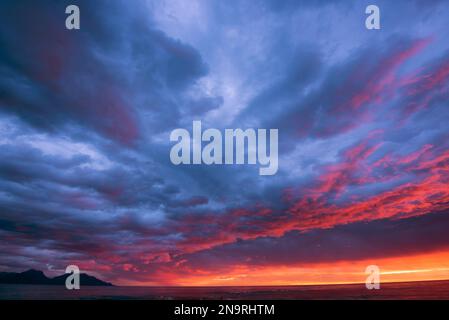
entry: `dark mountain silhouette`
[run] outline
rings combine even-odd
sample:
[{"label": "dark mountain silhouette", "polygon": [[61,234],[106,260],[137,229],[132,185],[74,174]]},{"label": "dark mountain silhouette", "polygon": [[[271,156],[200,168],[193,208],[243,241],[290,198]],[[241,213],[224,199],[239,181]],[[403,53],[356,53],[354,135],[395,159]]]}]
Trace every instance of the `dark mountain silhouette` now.
[{"label": "dark mountain silhouette", "polygon": [[[0,272],[0,284],[26,284],[49,285],[65,285],[66,278],[71,274],[65,274],[52,278],[48,278],[43,272],[38,270],[31,269],[24,272],[19,273],[9,272]],[[80,286],[112,286],[112,283],[105,282],[87,274],[81,273],[80,276]]]}]

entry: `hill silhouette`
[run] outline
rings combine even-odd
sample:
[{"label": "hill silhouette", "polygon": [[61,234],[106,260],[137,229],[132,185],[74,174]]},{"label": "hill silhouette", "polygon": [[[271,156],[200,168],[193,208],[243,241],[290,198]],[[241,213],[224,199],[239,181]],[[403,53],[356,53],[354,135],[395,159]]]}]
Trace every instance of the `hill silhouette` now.
[{"label": "hill silhouette", "polygon": [[[64,285],[67,278],[71,274],[65,274],[52,278],[48,278],[42,271],[38,270],[31,269],[20,273],[10,272],[0,272],[0,284],[25,284],[48,285]],[[84,273],[80,273],[80,286],[112,286],[112,284],[98,279],[94,277]]]}]

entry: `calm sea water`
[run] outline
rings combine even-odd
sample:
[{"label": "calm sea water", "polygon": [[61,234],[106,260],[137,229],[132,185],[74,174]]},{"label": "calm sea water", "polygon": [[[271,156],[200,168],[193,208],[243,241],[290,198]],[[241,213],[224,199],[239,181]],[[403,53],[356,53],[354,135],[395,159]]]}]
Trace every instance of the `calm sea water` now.
[{"label": "calm sea water", "polygon": [[264,286],[242,287],[91,287],[85,286],[78,290],[68,290],[64,287],[54,286],[28,285],[0,285],[0,299],[105,299],[121,300],[126,299],[442,299],[449,300],[449,281],[427,281],[423,282],[391,283],[382,284],[380,290],[367,290],[363,284],[341,285],[301,286]]}]

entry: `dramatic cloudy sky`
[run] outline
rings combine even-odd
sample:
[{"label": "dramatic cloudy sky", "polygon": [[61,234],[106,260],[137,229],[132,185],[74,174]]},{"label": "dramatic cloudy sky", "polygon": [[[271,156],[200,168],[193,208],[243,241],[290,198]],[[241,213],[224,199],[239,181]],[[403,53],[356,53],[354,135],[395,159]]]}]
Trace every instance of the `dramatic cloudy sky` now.
[{"label": "dramatic cloudy sky", "polygon": [[[33,267],[52,275],[62,273],[68,264],[77,264],[81,270],[118,284],[165,285],[223,285],[316,283],[364,281],[366,265],[378,264],[385,280],[449,279],[449,113],[448,109],[449,87],[449,7],[446,1],[273,1],[138,0],[56,1],[2,1],[0,12],[0,271],[22,271]],[[170,163],[170,132],[177,127],[191,130],[192,120],[201,120],[205,128],[279,128],[279,172],[273,176],[258,176],[258,166],[239,165],[217,166],[176,166]],[[81,11],[81,30],[65,30],[65,6],[77,3]],[[376,3],[381,9],[381,30],[365,29],[366,5]]]}]

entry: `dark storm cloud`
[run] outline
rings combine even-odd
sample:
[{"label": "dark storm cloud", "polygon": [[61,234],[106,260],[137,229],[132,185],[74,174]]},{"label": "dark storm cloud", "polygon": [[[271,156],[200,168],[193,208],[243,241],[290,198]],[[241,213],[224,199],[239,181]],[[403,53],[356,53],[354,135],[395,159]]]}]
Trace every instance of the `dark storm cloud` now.
[{"label": "dark storm cloud", "polygon": [[[431,250],[448,245],[444,230],[448,223],[443,214],[431,214],[433,208],[445,206],[447,131],[447,49],[433,25],[447,31],[446,20],[435,14],[438,3],[382,2],[385,28],[381,33],[367,33],[363,26],[364,10],[362,2],[307,1],[213,2],[203,1],[182,6],[178,1],[84,1],[2,1],[0,5],[0,191],[0,269],[16,271],[33,267],[63,270],[68,264],[77,263],[82,269],[101,273],[105,279],[165,282],[157,277],[160,270],[183,273],[182,265],[200,268],[237,265],[243,262],[252,265],[328,262],[340,259],[361,259],[368,253],[378,257]],[[191,130],[192,120],[203,120],[204,128],[279,128],[281,149],[280,169],[276,177],[259,177],[255,166],[173,166],[169,160],[169,132],[179,126]],[[64,28],[65,5],[78,4],[81,10],[81,30],[69,31]],[[409,207],[423,205],[427,216],[391,221],[402,216],[398,208]],[[395,12],[418,16],[416,26],[411,26]],[[389,209],[390,221],[377,211],[380,202]]]},{"label": "dark storm cloud", "polygon": [[[162,32],[151,27],[144,12],[140,12],[132,6],[126,6],[122,1],[76,1],[82,9],[82,28],[78,31],[68,31],[64,27],[66,1],[55,2],[49,1],[40,2],[38,6],[33,6],[33,2],[2,2],[1,17],[3,25],[0,35],[1,49],[0,54],[2,62],[0,68],[2,75],[0,85],[2,112],[12,112],[30,124],[49,130],[63,131],[63,124],[72,123],[90,128],[112,139],[125,144],[131,144],[140,137],[142,115],[145,120],[144,133],[165,130],[168,124],[175,126],[181,115],[176,97],[182,96],[184,90],[207,72],[207,67],[196,50],[190,46],[168,37]],[[199,113],[217,106],[216,97],[201,96],[197,98],[184,99]]]},{"label": "dark storm cloud", "polygon": [[[297,61],[285,77],[253,100],[241,115],[240,123],[251,122],[256,122],[260,127],[281,128],[281,151],[292,151],[291,145],[301,139],[320,139],[327,138],[351,131],[373,120],[372,113],[372,108],[376,108],[376,113],[380,113],[379,108],[383,108],[390,103],[392,93],[388,92],[392,83],[392,78],[403,65],[418,52],[422,51],[430,40],[426,39],[408,40],[397,38],[392,38],[381,46],[377,44],[360,50],[349,59],[324,71],[321,71],[323,62],[318,58],[319,52],[312,52],[305,55],[297,54]],[[376,51],[376,55],[371,54]]]},{"label": "dark storm cloud", "polygon": [[244,261],[250,265],[277,265],[308,264],[338,261],[369,259],[374,261],[378,258],[414,254],[447,248],[449,244],[449,236],[446,231],[449,226],[449,217],[446,211],[421,217],[397,221],[382,220],[365,223],[357,223],[336,227],[331,230],[319,230],[308,232],[302,232],[292,231],[279,238],[269,237],[263,237],[253,240],[239,240],[234,243],[220,246],[188,255],[180,256],[178,260],[186,260],[185,265],[192,268],[208,268],[213,266],[225,269],[229,266],[236,265]]}]

